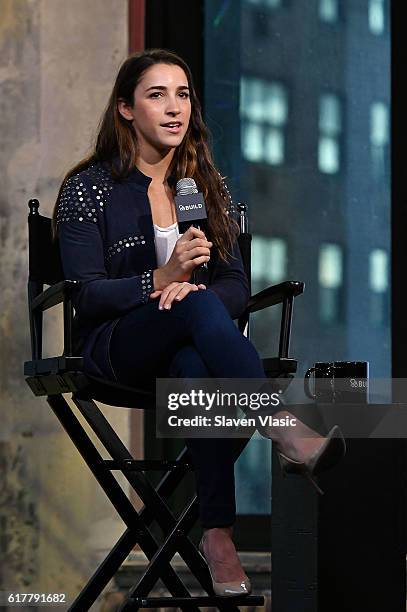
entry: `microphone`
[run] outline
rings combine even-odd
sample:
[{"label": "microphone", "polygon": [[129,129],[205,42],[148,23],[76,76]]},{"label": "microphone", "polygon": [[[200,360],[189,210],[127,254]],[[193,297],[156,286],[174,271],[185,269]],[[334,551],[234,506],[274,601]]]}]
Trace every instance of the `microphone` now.
[{"label": "microphone", "polygon": [[[205,232],[207,225],[207,214],[203,194],[198,191],[194,178],[183,178],[178,181],[176,185],[177,194],[175,197],[175,202],[176,212],[180,233],[184,233],[191,225]],[[208,270],[207,261],[195,268]]]}]

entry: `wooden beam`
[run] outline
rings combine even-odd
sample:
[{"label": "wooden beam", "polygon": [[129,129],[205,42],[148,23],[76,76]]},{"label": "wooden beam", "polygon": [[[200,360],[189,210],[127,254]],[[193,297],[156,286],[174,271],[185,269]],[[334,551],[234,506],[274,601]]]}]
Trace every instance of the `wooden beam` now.
[{"label": "wooden beam", "polygon": [[[128,47],[129,55],[145,48],[145,0],[128,0]],[[130,434],[129,450],[135,459],[145,459],[144,444],[144,411],[136,409],[130,412],[129,420]],[[130,500],[138,512],[143,505],[136,493],[131,488],[130,495]],[[135,549],[140,548],[136,545]]]},{"label": "wooden beam", "polygon": [[128,0],[128,21],[129,43],[129,54],[145,49],[145,0]]}]

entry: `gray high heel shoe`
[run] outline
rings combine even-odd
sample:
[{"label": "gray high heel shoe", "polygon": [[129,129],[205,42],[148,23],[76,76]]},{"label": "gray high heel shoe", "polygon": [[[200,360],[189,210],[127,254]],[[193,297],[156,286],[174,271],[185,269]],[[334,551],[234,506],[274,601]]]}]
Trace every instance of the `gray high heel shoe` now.
[{"label": "gray high heel shoe", "polygon": [[304,462],[297,461],[285,455],[280,451],[277,452],[281,467],[284,473],[295,473],[300,474],[307,478],[321,496],[324,493],[317,483],[314,477],[320,473],[334,466],[346,454],[346,444],[342,432],[338,426],[334,426],[329,432],[321,446]]},{"label": "gray high heel shoe", "polygon": [[211,578],[213,590],[216,595],[222,597],[232,597],[250,595],[251,591],[251,584],[249,578],[246,576],[244,580],[231,582],[216,582],[213,577],[210,566],[205,556],[203,548],[203,543],[204,537],[203,535],[199,544],[199,551],[207,564]]}]

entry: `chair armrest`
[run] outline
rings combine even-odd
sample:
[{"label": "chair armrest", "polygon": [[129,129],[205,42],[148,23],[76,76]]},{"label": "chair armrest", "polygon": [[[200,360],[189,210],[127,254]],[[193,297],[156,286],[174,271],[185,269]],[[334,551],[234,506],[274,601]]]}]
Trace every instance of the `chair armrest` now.
[{"label": "chair armrest", "polygon": [[70,299],[74,289],[79,288],[80,284],[80,281],[64,280],[50,287],[41,293],[32,301],[31,306],[32,310],[38,310],[44,311],[60,303],[64,302],[65,299]]},{"label": "chair armrest", "polygon": [[60,375],[65,372],[70,371],[81,371],[83,366],[83,356],[75,357],[69,357],[62,355],[62,356],[47,358],[44,359],[24,362],[24,377],[32,377],[48,375]]},{"label": "chair armrest", "polygon": [[258,311],[277,304],[282,303],[289,298],[293,298],[303,293],[305,286],[304,282],[296,281],[285,281],[285,282],[269,287],[250,297],[246,310],[247,314]]}]

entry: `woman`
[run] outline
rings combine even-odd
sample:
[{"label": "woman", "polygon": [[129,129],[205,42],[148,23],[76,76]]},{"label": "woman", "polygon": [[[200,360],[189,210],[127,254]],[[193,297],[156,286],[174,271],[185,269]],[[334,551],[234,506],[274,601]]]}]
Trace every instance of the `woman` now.
[{"label": "woman", "polygon": [[[122,64],[100,126],[94,151],[67,174],[61,187],[54,213],[66,278],[83,281],[75,298],[77,350],[84,356],[84,371],[129,385],[154,388],[156,377],[209,378],[265,378],[260,359],[252,344],[242,335],[233,322],[244,310],[250,295],[236,239],[236,224],[228,213],[228,193],[212,161],[207,142],[208,138],[189,68],[181,58],[168,51],[155,49],[132,55]],[[241,565],[231,537],[235,514],[233,439],[188,439],[187,443],[192,456],[196,476],[201,520],[204,532],[200,547],[210,569],[215,592],[222,596],[250,593],[250,582]],[[298,421],[295,434],[287,428],[282,432],[270,430],[262,432],[277,443],[283,468],[313,477],[312,473],[337,461],[343,453],[343,442],[332,434],[324,439]],[[174,184],[183,177],[192,177],[204,194],[208,215],[207,235],[193,227],[179,236],[174,204]],[[192,274],[204,262],[208,269],[200,272],[199,282],[193,282]],[[280,410],[279,417],[290,414]]]}]

